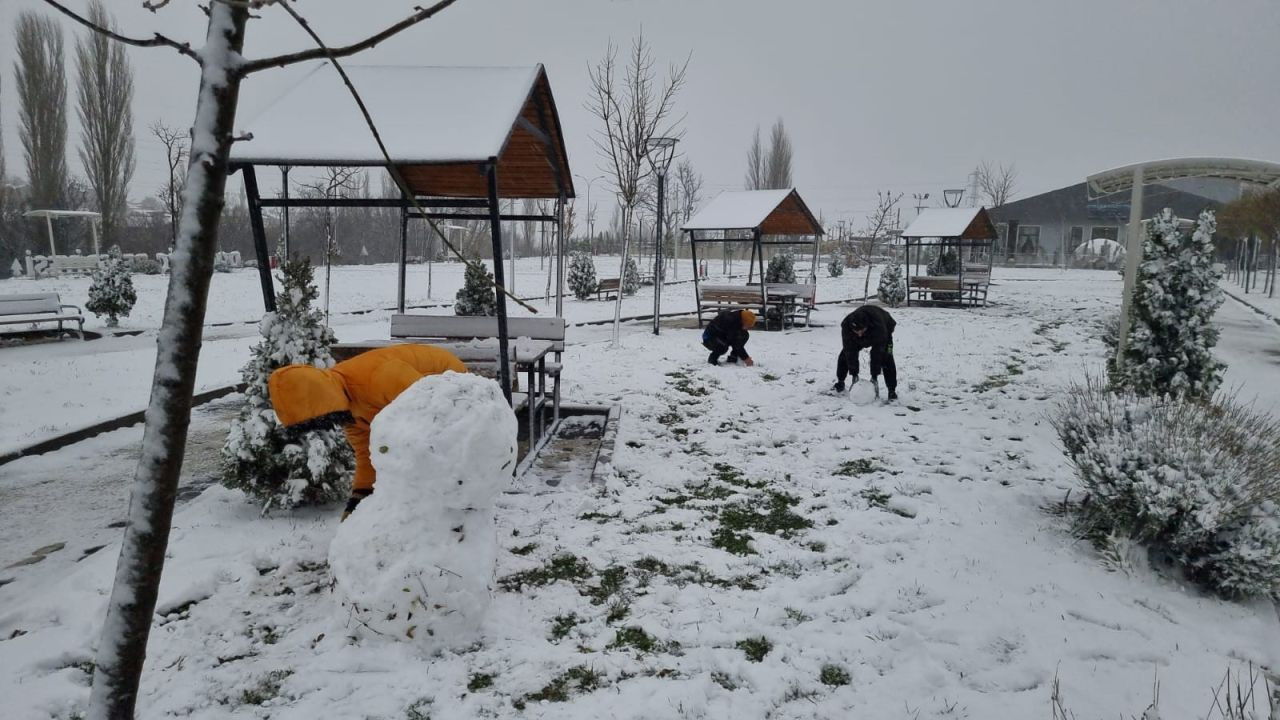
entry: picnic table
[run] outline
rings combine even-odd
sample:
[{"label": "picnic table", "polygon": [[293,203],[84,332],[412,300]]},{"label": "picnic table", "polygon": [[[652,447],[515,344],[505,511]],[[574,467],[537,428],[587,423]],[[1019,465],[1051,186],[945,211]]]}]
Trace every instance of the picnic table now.
[{"label": "picnic table", "polygon": [[[524,396],[528,417],[528,428],[531,448],[540,434],[543,412],[551,400],[546,390],[547,365],[546,358],[556,347],[555,341],[524,338],[511,338],[508,344],[509,359],[517,373],[527,373],[528,383]],[[496,338],[457,342],[415,342],[448,350],[460,359],[471,373],[497,378],[499,345]],[[346,359],[367,351],[416,341],[392,338],[332,344],[331,349],[336,359]]]}]

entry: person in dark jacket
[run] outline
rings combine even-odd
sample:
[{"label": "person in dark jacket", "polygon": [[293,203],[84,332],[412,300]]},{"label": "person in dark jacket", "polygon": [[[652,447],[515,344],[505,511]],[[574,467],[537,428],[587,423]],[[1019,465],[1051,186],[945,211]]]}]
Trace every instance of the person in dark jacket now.
[{"label": "person in dark jacket", "polygon": [[837,381],[832,389],[836,392],[844,392],[846,376],[851,372],[853,376],[853,382],[857,382],[859,373],[859,353],[862,348],[870,348],[870,374],[878,389],[878,377],[883,371],[889,400],[896,400],[897,374],[893,351],[893,334],[896,323],[887,311],[877,306],[863,305],[846,316],[841,323],[842,348],[837,360]]},{"label": "person in dark jacket", "polygon": [[710,351],[709,362],[713,365],[718,365],[720,356],[729,351],[728,362],[736,363],[740,360],[747,366],[752,366],[754,362],[745,350],[745,345],[749,338],[749,330],[756,324],[756,315],[750,310],[727,310],[721,312],[705,326],[702,338],[703,346]]}]

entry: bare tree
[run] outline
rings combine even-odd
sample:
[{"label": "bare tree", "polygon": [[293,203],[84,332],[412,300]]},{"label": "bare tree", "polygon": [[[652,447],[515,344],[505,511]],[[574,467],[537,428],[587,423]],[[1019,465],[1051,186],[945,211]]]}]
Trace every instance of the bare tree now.
[{"label": "bare tree", "polygon": [[68,183],[66,161],[67,128],[66,117],[66,85],[63,35],[59,24],[52,19],[31,11],[19,13],[15,31],[16,43],[15,81],[19,102],[19,136],[23,149],[29,185],[30,203],[37,208],[59,208],[64,205]]},{"label": "bare tree", "polygon": [[1007,166],[1003,164],[993,165],[987,161],[983,161],[975,171],[978,191],[988,207],[998,207],[1003,205],[1011,199],[1015,191],[1015,184],[1017,177],[1016,166],[1012,163]]},{"label": "bare tree", "polygon": [[897,206],[903,195],[899,193],[895,195],[888,191],[878,191],[876,209],[866,217],[865,241],[860,249],[855,246],[854,251],[866,265],[867,269],[864,284],[864,299],[869,297],[869,286],[873,259],[878,245],[896,235],[897,225]]},{"label": "bare tree", "polygon": [[165,148],[167,176],[158,193],[164,204],[170,219],[171,235],[171,243],[177,243],[178,222],[182,209],[183,192],[186,174],[183,170],[188,157],[186,134],[167,126],[162,121],[156,121],[149,127],[150,131]]},{"label": "bare tree", "polygon": [[757,126],[753,135],[752,142],[749,148],[747,159],[748,167],[744,184],[746,190],[758,190],[767,188],[767,177],[766,154],[761,139],[759,126]]},{"label": "bare tree", "polygon": [[[304,195],[329,200],[343,196],[359,185],[364,175],[360,168],[340,166],[330,166],[325,168],[321,179],[308,183],[298,183]],[[329,320],[329,308],[332,262],[334,258],[341,254],[338,242],[338,225],[337,208],[327,207],[323,209],[324,227],[324,252],[325,278],[323,298],[323,308],[326,324]]]},{"label": "bare tree", "polygon": [[[81,126],[81,145],[79,156],[97,203],[102,237],[106,246],[116,243],[127,214],[128,187],[135,168],[135,144],[132,125],[133,75],[123,46],[91,31],[87,31],[76,43],[78,114]],[[115,25],[101,0],[94,0],[89,4],[88,19],[97,25],[110,28]]]},{"label": "bare tree", "polygon": [[792,187],[792,163],[793,153],[791,143],[781,118],[778,118],[771,130],[769,150],[765,162],[765,188],[772,189],[784,189]]},{"label": "bare tree", "polygon": [[[657,79],[653,53],[640,34],[634,40],[624,69],[619,67],[617,49],[611,42],[603,59],[589,69],[590,95],[585,107],[600,121],[594,141],[604,163],[602,168],[613,182],[622,214],[622,256],[619,278],[624,277],[634,212],[638,204],[643,182],[652,172],[645,159],[650,138],[661,136],[673,136],[679,120],[672,120],[675,96],[684,83],[689,59],[682,64],[669,66],[666,81],[661,83]],[[621,293],[617,294],[613,341],[616,346],[620,328]]]},{"label": "bare tree", "polygon": [[[678,164],[676,170],[676,183],[680,200],[678,204],[682,225],[688,222],[701,201],[701,193],[703,182],[701,174],[696,173],[688,158],[683,158]],[[677,254],[676,272],[673,276],[678,277],[678,251],[680,240],[679,233],[676,240]]]},{"label": "bare tree", "polygon": [[[91,720],[117,720],[133,716],[171,523],[178,480],[181,472],[208,295],[218,237],[218,220],[222,209],[240,85],[249,73],[326,57],[349,84],[336,59],[356,54],[442,11],[456,0],[445,0],[417,9],[403,20],[359,42],[339,48],[327,48],[290,5],[272,0],[224,0],[207,4],[207,40],[199,50],[158,33],[149,38],[128,37],[78,15],[55,0],[43,1],[82,25],[120,42],[143,47],[169,47],[196,61],[201,67],[184,203],[161,328],[157,340],[157,355],[141,454],[131,494],[129,516],[97,653],[88,716]],[[241,57],[251,8],[278,7],[300,25],[320,47],[254,60]],[[168,3],[164,0],[148,0],[144,5],[156,11]]]}]

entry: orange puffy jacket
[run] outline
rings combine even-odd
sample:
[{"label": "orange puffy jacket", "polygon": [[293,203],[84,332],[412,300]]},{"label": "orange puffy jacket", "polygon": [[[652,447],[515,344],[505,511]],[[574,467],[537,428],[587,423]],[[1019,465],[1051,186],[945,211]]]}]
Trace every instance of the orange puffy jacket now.
[{"label": "orange puffy jacket", "polygon": [[357,466],[352,491],[371,490],[377,478],[369,454],[370,425],[374,417],[403,391],[422,377],[449,371],[464,373],[467,368],[456,356],[444,349],[425,345],[403,344],[368,351],[326,370],[307,365],[289,365],[273,371],[268,380],[270,398],[282,425],[287,427],[338,412],[350,412],[355,421],[344,428],[347,438],[355,453]]}]

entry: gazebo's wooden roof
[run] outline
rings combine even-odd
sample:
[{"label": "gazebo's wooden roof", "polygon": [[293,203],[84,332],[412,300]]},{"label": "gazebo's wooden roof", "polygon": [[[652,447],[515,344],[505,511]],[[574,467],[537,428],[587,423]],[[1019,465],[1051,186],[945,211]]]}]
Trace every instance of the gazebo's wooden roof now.
[{"label": "gazebo's wooden roof", "polygon": [[901,234],[901,238],[925,238],[956,239],[980,241],[997,239],[998,234],[985,208],[931,208],[923,211]]},{"label": "gazebo's wooden roof", "polygon": [[[498,193],[501,198],[571,198],[575,195],[560,120],[544,67],[540,65],[529,68],[432,67],[403,66],[344,66],[375,121],[392,160],[417,196],[484,199],[488,194],[484,169],[492,157],[497,159]],[[234,144],[230,161],[235,165],[343,166],[382,166],[386,163],[346,87],[327,63],[320,63],[289,91],[265,104],[264,109],[242,125],[254,138]]]},{"label": "gazebo's wooden roof", "polygon": [[682,227],[686,230],[757,230],[763,235],[821,236],[824,230],[795,189],[740,191],[729,191],[721,193]]}]

